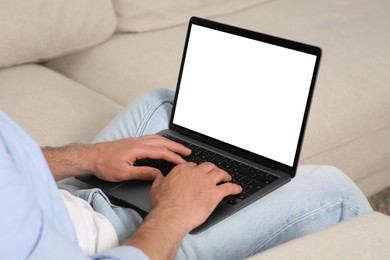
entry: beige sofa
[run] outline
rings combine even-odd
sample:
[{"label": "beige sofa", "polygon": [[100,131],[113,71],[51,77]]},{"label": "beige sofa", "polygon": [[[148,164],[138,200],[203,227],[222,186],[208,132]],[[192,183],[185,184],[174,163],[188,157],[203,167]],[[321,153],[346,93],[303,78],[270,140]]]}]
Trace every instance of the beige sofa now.
[{"label": "beige sofa", "polygon": [[0,3],[0,107],[29,132],[40,145],[61,145],[73,142],[87,143],[127,104],[143,93],[156,88],[175,89],[186,29],[186,22],[191,15],[206,17],[234,25],[320,46],[324,51],[301,158],[301,164],[331,164],[344,170],[357,184],[368,197],[390,185],[390,48],[389,17],[390,2],[386,0],[372,2],[361,0],[330,1],[326,0],[194,0],[190,1],[94,0],[33,1],[5,0]]}]

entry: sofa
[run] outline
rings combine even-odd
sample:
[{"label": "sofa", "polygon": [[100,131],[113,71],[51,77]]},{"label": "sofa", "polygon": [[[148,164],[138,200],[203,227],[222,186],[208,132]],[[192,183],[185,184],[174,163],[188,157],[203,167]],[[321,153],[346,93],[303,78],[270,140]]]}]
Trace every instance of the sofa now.
[{"label": "sofa", "polygon": [[[194,15],[253,30],[319,46],[324,50],[299,164],[330,164],[342,169],[361,189],[368,197],[390,185],[390,64],[389,1],[344,0],[340,1],[326,0],[193,0],[186,1],[98,0],[66,0],[61,1],[39,0],[31,1],[5,0],[0,2],[0,107],[18,123],[42,146],[58,146],[74,142],[87,143],[122,109],[137,97],[155,88],[175,89],[184,43],[188,18]],[[375,212],[367,221],[377,218],[389,221],[384,215]]]}]

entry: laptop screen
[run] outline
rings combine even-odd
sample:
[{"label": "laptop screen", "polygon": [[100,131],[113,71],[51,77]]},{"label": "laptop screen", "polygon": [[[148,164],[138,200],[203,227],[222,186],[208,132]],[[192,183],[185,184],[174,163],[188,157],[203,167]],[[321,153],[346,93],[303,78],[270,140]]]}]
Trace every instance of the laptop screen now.
[{"label": "laptop screen", "polygon": [[316,63],[317,56],[299,51],[193,24],[191,29],[181,76],[179,92],[177,96],[175,111],[172,122],[177,125],[273,160],[289,166],[293,166],[310,88]]}]

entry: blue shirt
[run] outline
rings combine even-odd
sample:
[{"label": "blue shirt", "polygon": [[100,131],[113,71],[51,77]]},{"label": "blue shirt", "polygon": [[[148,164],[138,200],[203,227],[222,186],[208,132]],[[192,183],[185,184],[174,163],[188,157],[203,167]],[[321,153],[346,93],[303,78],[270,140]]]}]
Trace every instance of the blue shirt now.
[{"label": "blue shirt", "polygon": [[[0,110],[0,203],[1,207],[0,220],[0,259],[83,259],[87,258],[78,246],[73,226],[49,168],[39,146],[19,127]],[[146,255],[135,247],[121,246],[93,256],[92,259],[147,259]]]}]

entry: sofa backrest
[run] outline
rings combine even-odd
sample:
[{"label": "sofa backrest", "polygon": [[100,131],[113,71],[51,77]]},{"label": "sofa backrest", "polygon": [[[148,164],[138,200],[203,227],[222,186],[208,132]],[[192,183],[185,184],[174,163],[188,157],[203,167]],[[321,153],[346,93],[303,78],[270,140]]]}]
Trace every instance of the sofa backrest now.
[{"label": "sofa backrest", "polygon": [[111,0],[61,0],[57,1],[49,0],[34,0],[30,1],[18,0],[2,0],[0,4],[0,15],[1,19],[0,26],[0,68],[30,62],[37,62],[55,58],[67,54],[85,49],[102,42],[111,36],[116,27],[116,15],[112,6]]}]

